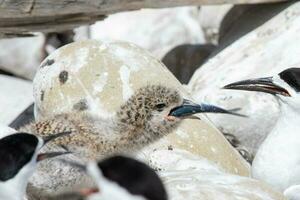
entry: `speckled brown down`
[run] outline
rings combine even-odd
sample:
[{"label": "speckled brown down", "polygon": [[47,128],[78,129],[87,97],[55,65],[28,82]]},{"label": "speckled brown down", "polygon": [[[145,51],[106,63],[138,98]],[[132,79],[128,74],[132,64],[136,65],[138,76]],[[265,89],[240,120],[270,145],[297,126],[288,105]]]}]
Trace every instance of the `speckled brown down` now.
[{"label": "speckled brown down", "polygon": [[139,149],[144,146],[159,139],[170,132],[179,125],[181,120],[178,117],[171,120],[167,118],[172,108],[182,105],[183,99],[177,91],[173,89],[158,85],[152,85],[141,88],[129,99],[122,105],[116,115],[110,118],[99,118],[83,112],[79,114],[62,114],[52,118],[32,123],[19,130],[30,132],[39,135],[46,135],[53,134],[64,131],[72,131],[73,133],[69,136],[56,139],[52,144],[62,146],[75,153],[90,159],[96,159],[103,156],[120,152],[127,152]]},{"label": "speckled brown down", "polygon": [[[50,119],[46,119],[24,126],[21,130],[33,133],[39,136],[53,134],[63,131],[70,131],[73,133],[63,138],[59,138],[44,148],[48,150],[57,150],[63,147],[74,153],[63,158],[66,160],[75,161],[80,163],[106,157],[118,153],[127,154],[140,149],[170,133],[177,127],[184,118],[194,118],[194,113],[206,112],[236,114],[218,107],[207,104],[196,104],[186,99],[183,99],[177,90],[159,85],[150,85],[138,89],[117,111],[114,115],[104,118],[93,116],[84,111],[57,115]],[[37,172],[32,176],[27,192],[29,200],[46,200],[49,196],[68,191],[73,189],[92,186],[89,177],[71,166],[65,166],[64,163],[53,160],[49,160],[39,164]]]}]

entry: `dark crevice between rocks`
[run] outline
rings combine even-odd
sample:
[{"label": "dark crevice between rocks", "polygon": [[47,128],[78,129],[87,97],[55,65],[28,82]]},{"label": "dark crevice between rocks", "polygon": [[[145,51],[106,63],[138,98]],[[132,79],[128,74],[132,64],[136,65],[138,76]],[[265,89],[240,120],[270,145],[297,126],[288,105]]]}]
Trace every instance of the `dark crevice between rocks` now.
[{"label": "dark crevice between rocks", "polygon": [[28,80],[28,79],[21,76],[19,76],[8,71],[4,69],[5,68],[0,66],[0,75],[4,75],[13,77],[18,78],[24,80]]},{"label": "dark crevice between rocks", "polygon": [[196,69],[197,69],[204,63],[205,63],[211,52],[213,52],[216,47],[215,45],[209,44],[204,45],[198,44],[184,44],[182,45],[176,46],[176,47],[172,49],[163,57],[162,61],[175,76],[181,83],[186,84],[187,84]]},{"label": "dark crevice between rocks", "polygon": [[2,68],[0,65],[1,70],[0,68],[0,74],[4,75],[13,76],[15,75],[3,69]]},{"label": "dark crevice between rocks", "polygon": [[17,129],[33,121],[34,121],[34,105],[33,103],[25,109],[16,119],[12,121],[9,125],[11,128]]}]

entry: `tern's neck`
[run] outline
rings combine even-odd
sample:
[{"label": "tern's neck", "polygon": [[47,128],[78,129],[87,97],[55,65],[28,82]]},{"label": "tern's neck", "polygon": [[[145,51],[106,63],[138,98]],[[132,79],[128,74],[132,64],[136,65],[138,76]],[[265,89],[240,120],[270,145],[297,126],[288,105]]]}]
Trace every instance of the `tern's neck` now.
[{"label": "tern's neck", "polygon": [[25,196],[26,192],[26,189],[29,179],[34,172],[35,171],[37,165],[36,158],[37,151],[29,163],[28,163],[12,178],[4,182],[0,182],[0,199],[11,200],[23,200]]},{"label": "tern's neck", "polygon": [[281,104],[280,113],[278,120],[273,130],[274,134],[278,134],[288,136],[294,135],[298,137],[299,137],[299,134],[297,130],[300,128],[300,110],[297,109],[286,103],[282,102]]},{"label": "tern's neck", "polygon": [[26,187],[19,187],[19,185],[15,186],[14,184],[10,184],[2,185],[0,183],[0,199],[11,200],[23,200],[25,196],[25,191]]},{"label": "tern's neck", "polygon": [[26,191],[26,187],[28,183],[28,181],[33,171],[30,170],[32,169],[22,169],[15,177],[5,182],[4,183],[0,182],[0,199],[10,200],[23,200],[25,196]]},{"label": "tern's neck", "polygon": [[300,147],[299,133],[300,125],[300,115],[298,110],[283,102],[280,110],[281,112],[278,120],[271,132],[264,141],[259,148],[253,162],[252,167],[252,176],[260,180],[263,180],[268,183],[272,185],[278,189],[283,190],[291,185],[299,182],[299,177],[293,170],[296,172],[299,165],[300,159],[299,155]]}]

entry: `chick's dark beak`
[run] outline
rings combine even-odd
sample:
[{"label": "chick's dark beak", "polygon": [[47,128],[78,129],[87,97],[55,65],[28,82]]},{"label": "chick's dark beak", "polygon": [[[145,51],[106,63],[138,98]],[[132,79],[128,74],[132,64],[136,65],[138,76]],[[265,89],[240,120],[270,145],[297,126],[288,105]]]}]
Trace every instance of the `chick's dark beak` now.
[{"label": "chick's dark beak", "polygon": [[70,154],[72,152],[64,151],[62,152],[51,152],[38,154],[37,159],[38,162],[43,160],[56,157],[62,155]]},{"label": "chick's dark beak", "polygon": [[279,86],[274,83],[272,77],[265,77],[267,78],[262,78],[245,80],[232,83],[227,85],[222,88],[226,89],[243,90],[250,91],[255,91],[269,93],[274,95],[291,96],[288,91],[284,88]]},{"label": "chick's dark beak", "polygon": [[66,132],[61,132],[57,134],[47,136],[43,137],[44,145],[53,140],[59,137],[61,137],[69,135],[73,132],[70,131],[64,131]]},{"label": "chick's dark beak", "polygon": [[207,104],[197,104],[192,102],[192,101],[184,99],[183,103],[179,106],[174,108],[170,111],[169,116],[172,116],[178,118],[194,118],[196,117],[192,116],[193,114],[200,113],[221,113],[234,115],[239,116],[245,116],[234,112],[240,109],[238,109],[226,110],[222,108],[213,105]]}]

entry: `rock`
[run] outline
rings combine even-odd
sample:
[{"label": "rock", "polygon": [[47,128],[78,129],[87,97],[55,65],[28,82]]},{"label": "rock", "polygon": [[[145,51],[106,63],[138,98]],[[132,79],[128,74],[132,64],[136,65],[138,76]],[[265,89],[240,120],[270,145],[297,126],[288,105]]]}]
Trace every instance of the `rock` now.
[{"label": "rock", "polygon": [[206,37],[207,42],[217,44],[218,41],[219,31],[222,21],[227,12],[234,6],[230,4],[225,4],[223,5],[205,5],[201,6],[199,13],[199,22],[205,34],[205,39]]},{"label": "rock", "polygon": [[74,28],[74,32],[75,34],[73,39],[75,40],[73,41],[77,41],[86,40],[90,38],[90,26],[86,25],[87,26],[82,26],[75,29]]},{"label": "rock", "polygon": [[235,41],[244,35],[262,25],[276,15],[286,8],[296,2],[294,1],[288,1],[290,2],[285,2],[270,4],[236,5],[226,14],[221,23],[219,29],[218,50],[214,52],[213,56],[214,55],[221,51]]},{"label": "rock", "polygon": [[300,36],[300,32],[299,28],[300,22],[300,4],[299,2],[292,5],[270,20],[260,27],[246,35],[229,46],[209,61],[196,71],[188,86],[190,92],[197,101],[205,101],[222,105],[227,108],[239,107],[243,109],[240,112],[250,116],[247,118],[240,118],[228,116],[215,116],[210,115],[209,117],[218,128],[225,132],[234,134],[241,140],[243,145],[255,152],[259,146],[261,142],[271,130],[277,119],[279,110],[277,101],[270,95],[259,93],[224,90],[220,89],[225,85],[232,82],[249,78],[268,76],[279,72],[288,67],[299,67],[300,57],[299,58],[300,50],[299,46]]},{"label": "rock", "polygon": [[162,177],[166,179],[167,189],[170,195],[170,199],[175,200],[180,200],[184,199],[189,200],[201,199],[210,200],[216,200],[220,199],[225,200],[238,200],[243,199],[252,200],[279,199],[283,200],[284,198],[280,193],[273,190],[268,186],[255,180],[244,177],[231,175],[224,173],[220,174],[212,173],[211,174],[204,171],[190,170],[189,172],[175,171],[171,171],[163,173]]},{"label": "rock", "polygon": [[187,84],[196,69],[205,62],[210,55],[212,51],[217,47],[213,45],[186,44],[181,45],[177,46],[169,51],[162,59],[162,61],[175,76],[181,83],[186,84]]},{"label": "rock", "polygon": [[17,132],[16,130],[4,125],[0,124],[0,139],[4,137],[12,134]]},{"label": "rock", "polygon": [[[70,44],[57,50],[43,62],[34,80],[34,94],[36,105],[36,115],[37,119],[65,112],[86,112],[105,117],[114,113],[124,101],[128,99],[134,90],[148,84],[167,84],[172,87],[176,87],[186,95],[184,89],[163,64],[144,50],[132,44],[124,42],[102,42],[90,40]],[[144,149],[138,156],[149,163],[154,167],[161,170],[167,185],[174,199],[177,193],[185,194],[174,176],[181,180],[185,176],[190,177],[195,175],[189,170],[194,169],[212,173],[211,177],[216,178],[221,172],[225,176],[224,180],[231,178],[229,183],[233,186],[236,179],[242,180],[238,185],[252,185],[248,186],[241,186],[242,194],[236,193],[234,187],[223,190],[220,183],[219,187],[211,186],[221,195],[234,196],[238,198],[251,199],[248,194],[249,189],[260,191],[256,199],[263,199],[266,195],[273,199],[281,199],[281,196],[267,187],[245,177],[244,178],[230,174],[249,176],[249,166],[229,144],[216,128],[209,122],[205,116],[201,115],[201,121],[195,120],[187,120],[173,133]],[[205,194],[198,190],[202,182],[197,180],[191,191],[195,193],[195,198]],[[40,185],[47,186],[47,179],[38,179]],[[56,189],[62,189],[64,185]],[[70,177],[67,173],[63,175]],[[62,167],[63,172],[66,167]]]},{"label": "rock", "polygon": [[0,99],[0,108],[1,112],[0,119],[0,124],[8,125],[9,124],[24,110],[33,102],[32,87],[32,86],[31,82],[16,78],[14,78],[10,76],[0,75],[0,82],[3,84],[0,84],[0,92],[2,96]]},{"label": "rock", "polygon": [[33,121],[34,121],[34,105],[33,103],[27,107],[23,112],[18,115],[18,117],[13,120],[9,125],[9,126],[13,128],[18,129],[21,127],[26,125]]},{"label": "rock", "polygon": [[170,199],[175,200],[180,200],[184,199],[189,200],[201,199],[210,200],[218,200],[216,199],[229,200],[249,199],[253,200],[259,199],[263,200],[270,199],[283,199],[280,193],[274,191],[267,185],[246,177],[238,176],[226,173],[219,166],[203,157],[196,156],[187,151],[175,149],[172,150],[168,149],[162,149],[154,151],[146,152],[143,152],[151,158],[151,164],[155,167],[159,166],[158,170],[165,169],[165,170],[159,172],[166,185]]},{"label": "rock", "polygon": [[267,185],[256,180],[241,176],[234,175],[226,173],[220,166],[201,156],[197,156],[185,150],[174,148],[174,146],[170,146],[167,148],[162,148],[154,149],[151,147],[146,149],[139,154],[139,158],[144,159],[146,157],[150,158],[148,164],[159,172],[160,176],[162,177],[171,200],[179,200],[183,199],[192,200],[198,199],[213,200],[219,199],[226,200],[238,200],[242,198],[248,200],[259,199],[263,200],[268,199],[284,199],[282,194],[273,190]]},{"label": "rock", "polygon": [[205,42],[205,38],[198,20],[198,15],[199,9],[196,7],[180,7],[176,8],[156,9],[146,9],[135,11],[119,13],[108,16],[104,21],[98,22],[94,25],[91,26],[91,38],[103,40],[111,39],[116,40],[123,40],[134,43],[148,50],[158,58],[162,58],[169,50],[178,45],[186,43],[191,44],[200,44]]},{"label": "rock", "polygon": [[289,200],[299,200],[300,198],[300,185],[294,185],[290,187],[285,190],[284,193],[285,197]]},{"label": "rock", "polygon": [[45,33],[45,48],[47,55],[51,53],[58,48],[70,43],[74,42],[75,33],[76,32],[72,30],[68,30],[66,31],[49,33]]},{"label": "rock", "polygon": [[0,68],[13,74],[22,77],[29,79],[32,79],[41,61],[44,59],[45,53],[43,50],[44,38],[41,34],[33,37],[24,38],[4,39],[0,39]]}]

